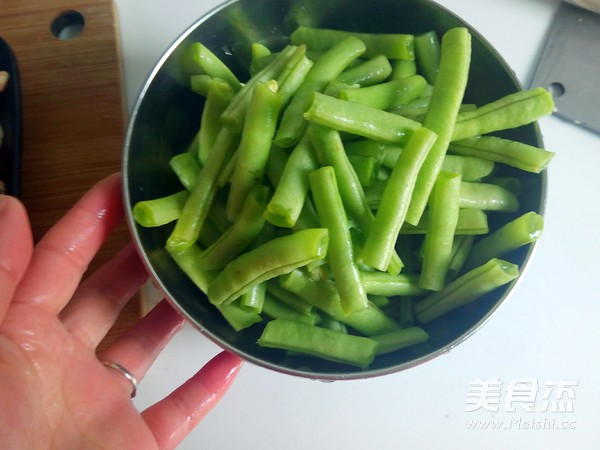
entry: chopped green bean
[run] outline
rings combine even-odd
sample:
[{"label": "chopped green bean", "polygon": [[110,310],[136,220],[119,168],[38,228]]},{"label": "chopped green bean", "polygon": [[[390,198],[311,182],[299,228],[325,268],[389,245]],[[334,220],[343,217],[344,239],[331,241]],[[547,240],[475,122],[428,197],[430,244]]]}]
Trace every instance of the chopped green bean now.
[{"label": "chopped green bean", "polygon": [[438,291],[444,287],[452,253],[452,246],[458,221],[461,184],[461,179],[460,175],[441,171],[439,175],[431,195],[429,211],[429,221],[424,243],[423,262],[419,282],[420,287],[431,290]]},{"label": "chopped green bean", "polygon": [[371,336],[372,339],[378,342],[377,355],[384,354],[399,350],[403,348],[425,342],[429,339],[429,334],[423,329],[419,327],[410,327],[381,335]]},{"label": "chopped green bean", "polygon": [[360,136],[386,142],[404,144],[415,129],[420,128],[421,124],[401,116],[364,105],[330,97],[315,91],[309,107],[303,116],[310,122]]},{"label": "chopped green bean", "polygon": [[314,260],[322,259],[326,256],[329,238],[327,229],[308,229],[274,239],[241,255],[226,265],[209,286],[207,294],[211,302],[215,304],[225,304],[229,303],[257,284],[305,265]]},{"label": "chopped green bean", "polygon": [[202,169],[185,204],[182,212],[172,232],[167,241],[167,249],[172,250],[183,250],[195,243],[216,195],[217,183],[221,170],[231,155],[236,136],[223,127],[209,157]]},{"label": "chopped green bean", "polygon": [[457,117],[451,140],[456,141],[474,137],[496,131],[514,128],[532,123],[542,117],[552,113],[554,109],[554,103],[552,95],[546,89],[540,87],[507,95],[497,100],[470,111],[461,112]]},{"label": "chopped green bean", "polygon": [[225,305],[217,305],[217,308],[232,328],[236,331],[240,331],[262,321],[264,319],[257,312],[251,311],[240,305],[239,302],[235,302]]},{"label": "chopped green bean", "polygon": [[363,104],[378,109],[387,110],[395,106],[408,103],[421,95],[425,89],[427,84],[424,78],[420,75],[416,75],[369,86],[358,88],[342,90],[339,94],[340,99]]},{"label": "chopped green bean", "polygon": [[365,49],[363,42],[355,37],[348,37],[337,44],[316,61],[293,96],[290,102],[284,110],[274,142],[281,147],[293,147],[300,139],[306,126],[302,115],[306,108],[313,92],[323,92],[329,83],[336,78],[346,68],[349,63],[364,53]]},{"label": "chopped green bean", "polygon": [[390,296],[418,296],[427,292],[418,285],[418,276],[413,274],[404,274],[404,273],[393,275],[387,272],[373,271],[361,271],[360,275],[364,288],[368,294]]},{"label": "chopped green bean", "polygon": [[437,134],[438,138],[424,163],[417,179],[413,196],[407,215],[407,222],[414,225],[418,223],[427,203],[437,177],[440,173],[467,84],[471,55],[471,37],[469,31],[465,28],[459,27],[448,30],[442,38],[440,63],[436,83],[433,89],[430,105],[427,111],[423,125]]},{"label": "chopped green bean", "polygon": [[328,258],[334,278],[338,287],[343,312],[349,313],[366,308],[367,304],[367,296],[361,281],[355,259],[354,250],[350,234],[348,221],[339,192],[334,169],[330,166],[325,166],[309,174],[309,179],[312,195],[322,227],[328,228],[330,232]]},{"label": "chopped green bean", "polygon": [[368,308],[349,314],[344,313],[341,307],[339,295],[336,285],[332,280],[324,279],[313,279],[299,271],[293,271],[279,279],[283,287],[298,295],[307,302],[311,303],[334,319],[339,321],[367,336],[381,334],[399,329],[399,324],[369,301]]},{"label": "chopped green bean", "polygon": [[284,168],[279,184],[277,186],[273,196],[267,206],[265,217],[272,224],[280,227],[289,228],[294,226],[304,207],[309,187],[308,174],[319,167],[318,159],[315,155],[308,135],[305,135],[295,147],[291,153]]},{"label": "chopped green bean", "polygon": [[205,164],[209,154],[214,145],[222,125],[220,117],[232,100],[234,92],[229,83],[219,79],[214,79],[208,91],[201,119],[200,130],[198,136],[198,160],[203,164]]},{"label": "chopped green bean", "polygon": [[302,314],[308,315],[312,313],[314,308],[312,304],[305,301],[295,294],[281,287],[278,281],[274,280],[270,280],[264,284],[266,284],[268,293],[282,303]]},{"label": "chopped green bean", "polygon": [[367,367],[374,359],[377,347],[377,342],[369,338],[338,332],[328,329],[282,319],[275,319],[268,322],[258,341],[259,346],[297,351],[337,362],[354,365],[361,367]]},{"label": "chopped green bean", "polygon": [[236,218],[242,209],[248,194],[255,185],[262,182],[263,177],[269,156],[282,102],[281,98],[277,92],[278,87],[258,82],[255,86],[248,109],[248,113],[245,120],[237,153],[234,171],[231,180],[231,185],[226,207],[227,216],[231,222]]},{"label": "chopped green bean", "polygon": [[210,89],[213,83],[213,78],[208,75],[203,74],[190,75],[190,89],[194,92],[203,96],[207,96]]},{"label": "chopped green bean", "polygon": [[254,76],[248,80],[240,90],[236,93],[228,106],[221,116],[221,120],[225,127],[234,133],[241,132],[244,122],[247,110],[255,85],[260,82],[265,83],[277,79],[288,63],[295,55],[297,51],[302,51],[295,46],[288,46],[274,57],[274,59]]},{"label": "chopped green bean", "polygon": [[362,40],[366,46],[365,57],[373,57],[379,55],[384,55],[391,59],[403,59],[412,60],[415,58],[414,51],[414,36],[410,34],[361,33],[321,28],[314,28],[303,26],[299,26],[291,35],[291,42],[296,45],[301,44],[305,44],[313,50],[320,51],[326,51],[342,40],[349,36],[353,36]]},{"label": "chopped green bean", "polygon": [[364,263],[368,265],[383,271],[387,270],[394,250],[394,246],[410,205],[412,194],[419,171],[437,137],[436,134],[425,128],[421,127],[415,131],[397,161],[383,193],[381,202],[373,223],[368,232],[367,239],[361,256]]},{"label": "chopped green bean", "polygon": [[514,212],[518,210],[519,206],[519,202],[516,196],[511,192],[497,185],[488,183],[477,183],[463,182],[461,183],[459,204],[460,208],[473,208],[491,211]]},{"label": "chopped green bean", "polygon": [[528,172],[539,173],[546,168],[555,153],[546,150],[520,142],[492,136],[480,136],[452,142],[449,146],[449,152],[465,156],[471,156],[506,164]]},{"label": "chopped green bean", "polygon": [[406,77],[413,76],[417,74],[417,69],[415,60],[398,59],[393,62],[393,70],[391,75],[391,79],[398,79]]},{"label": "chopped green bean", "polygon": [[236,92],[241,89],[241,83],[225,63],[209,49],[201,43],[196,42],[190,45],[186,50],[182,59],[183,69],[192,74],[205,74],[213,78],[219,78],[227,82],[232,88]]},{"label": "chopped green bean", "polygon": [[196,151],[194,154],[187,152],[174,155],[169,161],[169,166],[176,175],[182,184],[188,191],[192,189],[194,184],[201,169],[201,166],[198,162]]},{"label": "chopped green bean", "polygon": [[454,278],[462,269],[468,257],[473,245],[475,239],[475,235],[456,235],[454,239],[451,258],[448,270],[449,274],[449,278]]},{"label": "chopped green bean", "polygon": [[466,264],[466,268],[471,268],[483,263],[492,258],[499,258],[520,247],[536,241],[540,237],[543,230],[544,221],[542,216],[534,212],[528,212],[509,222],[490,234],[482,238],[475,243]]},{"label": "chopped green bean", "polygon": [[486,294],[518,277],[519,273],[518,266],[509,262],[494,258],[483,265],[479,266],[447,284],[442,290],[431,294],[417,303],[415,307],[418,320],[425,324],[452,310],[481,298]]},{"label": "chopped green bean", "polygon": [[240,296],[239,301],[240,307],[246,310],[259,314],[263,312],[266,296],[266,283],[262,283],[255,286]]},{"label": "chopped green bean", "polygon": [[364,87],[374,85],[382,82],[388,78],[392,72],[392,67],[388,59],[383,55],[378,55],[356,66],[343,71],[337,78],[337,80],[350,84],[357,84]]},{"label": "chopped green bean", "polygon": [[310,325],[315,325],[320,318],[318,313],[311,311],[306,314],[300,312],[270,295],[266,295],[264,300],[263,311],[266,315],[273,319],[283,319],[303,323]]},{"label": "chopped green bean", "polygon": [[172,222],[178,219],[189,194],[188,190],[184,190],[164,197],[140,201],[135,204],[132,211],[133,217],[138,224],[144,227],[158,227]]},{"label": "chopped green bean", "polygon": [[440,45],[437,33],[434,31],[428,31],[428,32],[416,35],[414,40],[415,54],[415,58],[419,67],[429,84],[435,85],[440,62]]},{"label": "chopped green bean", "polygon": [[198,266],[204,269],[221,269],[230,261],[236,257],[250,245],[258,236],[262,230],[265,222],[264,213],[269,189],[265,186],[257,185],[248,196],[246,201],[240,214],[231,227],[215,242],[203,252],[197,262]]},{"label": "chopped green bean", "polygon": [[[479,235],[488,233],[489,229],[487,217],[484,211],[477,209],[459,209],[458,220],[456,227],[455,235]],[[406,223],[402,227],[400,233],[403,234],[425,234],[427,230],[429,221],[429,212],[427,209],[416,226]]]}]

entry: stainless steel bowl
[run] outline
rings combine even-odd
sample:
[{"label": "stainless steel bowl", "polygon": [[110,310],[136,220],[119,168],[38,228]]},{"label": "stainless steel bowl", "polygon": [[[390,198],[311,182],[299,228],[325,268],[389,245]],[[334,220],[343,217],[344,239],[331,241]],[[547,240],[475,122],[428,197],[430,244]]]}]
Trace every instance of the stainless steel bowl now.
[{"label": "stainless steel bowl", "polygon": [[[300,24],[369,32],[394,32],[419,33],[434,29],[440,33],[456,26],[467,26],[472,34],[472,60],[469,84],[465,102],[482,104],[521,89],[519,82],[503,59],[479,33],[448,10],[428,0],[379,0],[372,2],[361,0],[239,0],[227,2],[200,19],[181,35],[166,52],[150,75],[140,95],[131,119],[124,148],[123,171],[125,206],[129,212],[136,201],[167,195],[180,187],[169,168],[168,161],[172,156],[183,151],[197,130],[202,105],[200,97],[190,92],[178,67],[178,60],[182,50],[190,43],[199,41],[210,48],[242,76],[250,44],[260,41],[272,48],[283,47],[290,32]],[[378,376],[410,368],[449,351],[479,329],[491,316],[514,288],[517,281],[491,293],[486,298],[448,314],[424,326],[431,336],[427,343],[378,357],[369,369],[364,370],[313,359],[304,360],[300,363],[280,358],[280,352],[258,347],[255,343],[261,331],[255,327],[239,333],[233,331],[203,295],[177,267],[163,248],[171,228],[149,229],[138,228],[129,213],[128,220],[133,238],[156,284],[175,307],[199,330],[219,345],[260,366],[298,376],[329,380],[354,379]],[[523,182],[522,211],[532,210],[542,214],[544,206],[546,175],[519,173]],[[506,132],[504,136],[538,146],[543,146],[538,126],[533,124]],[[514,252],[509,259],[524,268],[533,250],[533,245]]]}]

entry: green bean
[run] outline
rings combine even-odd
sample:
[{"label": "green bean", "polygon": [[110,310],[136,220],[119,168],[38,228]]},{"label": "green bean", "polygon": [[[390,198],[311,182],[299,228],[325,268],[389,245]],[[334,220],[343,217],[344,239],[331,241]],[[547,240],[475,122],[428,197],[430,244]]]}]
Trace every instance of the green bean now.
[{"label": "green bean", "polygon": [[393,62],[393,68],[391,76],[391,79],[400,79],[402,78],[416,75],[417,73],[416,63],[414,59],[412,60],[398,59]]},{"label": "green bean", "polygon": [[182,250],[194,244],[197,239],[205,219],[215,198],[218,178],[223,167],[231,155],[236,138],[234,134],[223,128],[219,134],[211,153],[206,163],[202,168],[177,222],[167,241],[167,248],[171,250]]},{"label": "green bean", "polygon": [[[489,230],[488,222],[486,214],[481,210],[477,209],[459,209],[458,220],[456,227],[455,235],[476,235],[487,234]],[[427,230],[429,221],[429,212],[427,209],[422,216],[420,222],[416,226],[406,223],[401,227],[400,234],[425,234]]]},{"label": "green bean", "polygon": [[297,54],[295,53],[303,51],[295,46],[287,46],[266,66],[255,75],[248,80],[240,90],[234,96],[231,102],[221,116],[221,121],[225,127],[234,133],[241,132],[244,122],[247,110],[255,85],[260,82],[265,83],[275,79],[278,77],[292,58]]},{"label": "green bean", "polygon": [[348,333],[346,326],[342,323],[330,317],[326,316],[321,316],[317,323],[318,327],[326,328],[337,332],[344,333]]},{"label": "green bean", "polygon": [[202,249],[197,245],[193,245],[181,251],[171,251],[167,250],[176,264],[188,277],[202,292],[206,293],[209,285],[219,272],[211,270],[205,270],[198,267],[196,262],[202,253]]},{"label": "green bean", "polygon": [[544,222],[543,217],[532,211],[524,214],[502,226],[492,233],[482,238],[475,243],[465,266],[471,268],[483,263],[492,258],[499,258],[518,248],[536,241],[540,237],[543,230]]},{"label": "green bean", "polygon": [[488,183],[480,183],[462,182],[460,190],[459,208],[473,208],[491,211],[510,212],[514,212],[518,210],[519,206],[519,201],[515,195],[502,187]]},{"label": "green bean", "polygon": [[362,187],[367,187],[373,184],[377,179],[379,171],[379,164],[375,157],[370,156],[352,155],[348,155],[348,160],[352,166]]},{"label": "green bean", "polygon": [[257,185],[249,194],[240,214],[233,224],[220,238],[204,251],[197,261],[198,266],[204,269],[221,269],[231,260],[236,257],[250,245],[259,235],[263,229],[265,221],[264,216],[265,207],[269,189],[265,186]]},{"label": "green bean", "polygon": [[364,288],[368,294],[388,296],[418,296],[427,292],[418,285],[418,276],[414,274],[404,274],[404,273],[393,275],[387,272],[373,271],[361,271],[360,275]]},{"label": "green bean", "polygon": [[207,294],[212,304],[225,304],[229,303],[257,284],[305,265],[314,260],[322,259],[326,256],[329,237],[327,229],[308,229],[274,239],[241,255],[226,265],[209,286]]},{"label": "green bean", "polygon": [[422,266],[419,282],[420,287],[431,290],[438,291],[444,287],[452,253],[452,246],[458,221],[461,184],[460,175],[441,171],[439,175],[431,195],[429,211],[429,221],[424,243],[424,250]]},{"label": "green bean", "polygon": [[389,150],[389,148],[396,149],[396,148],[401,150],[401,147],[368,139],[360,140],[344,143],[345,150],[348,155],[366,156],[373,157],[379,162],[383,162],[386,154]]},{"label": "green bean", "polygon": [[388,59],[383,55],[378,55],[354,67],[344,70],[337,78],[338,80],[349,84],[357,84],[361,86],[371,86],[382,82],[388,78],[392,72],[392,67]]},{"label": "green bean", "polygon": [[154,199],[140,201],[135,204],[132,211],[134,219],[138,224],[144,227],[158,227],[172,222],[178,219],[189,194],[188,190],[184,190],[174,194]]},{"label": "green bean", "polygon": [[355,37],[348,37],[337,44],[316,61],[293,96],[290,102],[284,110],[275,139],[276,144],[282,147],[292,147],[298,142],[304,131],[306,124],[302,116],[313,93],[324,91],[328,84],[339,75],[350,62],[364,53],[365,48],[363,42]]},{"label": "green bean", "polygon": [[367,367],[374,359],[377,347],[377,342],[369,338],[338,332],[328,329],[282,319],[275,319],[268,322],[263,332],[258,340],[258,344],[263,347],[277,348],[305,353],[328,360],[363,367]]},{"label": "green bean", "polygon": [[412,194],[419,171],[437,137],[436,134],[423,127],[416,130],[407,144],[396,164],[388,181],[382,196],[382,200],[375,216],[374,222],[368,232],[366,242],[361,256],[365,264],[383,271],[387,270],[400,229],[404,222],[411,200]]},{"label": "green bean", "polygon": [[322,166],[330,166],[334,168],[336,180],[344,206],[350,219],[354,220],[362,229],[368,228],[373,220],[373,215],[367,204],[364,193],[357,175],[349,161],[339,132],[333,129],[315,126],[311,126],[306,130],[319,161]]},{"label": "green bean", "polygon": [[201,169],[200,165],[197,158],[197,153],[192,154],[188,152],[184,152],[173,156],[169,161],[169,165],[171,169],[176,175],[179,180],[188,191],[192,189],[194,184]]},{"label": "green bean", "polygon": [[497,100],[477,108],[475,110],[462,112],[457,116],[451,140],[456,141],[474,137],[496,131],[514,128],[532,123],[542,117],[551,114],[554,109],[554,103],[552,95],[545,88],[536,88],[507,95]]},{"label": "green bean", "polygon": [[272,57],[273,55],[270,49],[266,46],[260,43],[256,42],[251,45],[251,54],[250,59],[251,61],[249,67],[251,77],[257,74],[267,64],[262,64],[268,57]]},{"label": "green bean", "polygon": [[403,348],[425,342],[429,339],[429,334],[423,329],[419,327],[410,327],[381,335],[371,336],[371,339],[377,341],[378,345],[376,355],[386,354]]},{"label": "green bean", "polygon": [[473,182],[478,181],[491,174],[494,168],[494,162],[489,160],[475,157],[462,156],[450,154],[446,154],[442,167],[442,171],[457,173],[461,174],[462,180],[466,182]]},{"label": "green bean", "polygon": [[214,79],[208,91],[201,119],[200,130],[198,136],[198,150],[197,157],[202,164],[206,163],[209,153],[214,145],[222,125],[220,117],[232,100],[234,92],[229,83],[219,79]]},{"label": "green bean", "polygon": [[184,68],[188,73],[195,74],[205,74],[213,78],[219,78],[227,82],[232,88],[236,92],[240,90],[242,86],[240,82],[226,64],[209,49],[201,43],[192,43],[185,51],[182,61]]},{"label": "green bean", "polygon": [[404,297],[399,299],[398,304],[398,321],[401,328],[407,328],[412,327],[415,323],[415,315],[414,308],[415,298],[409,297]]},{"label": "green bean", "polygon": [[248,113],[243,128],[239,145],[226,208],[228,218],[232,221],[236,218],[242,209],[250,190],[257,184],[262,182],[279,116],[282,100],[277,91],[278,87],[258,82],[255,86],[248,109]]},{"label": "green bean", "polygon": [[307,302],[311,303],[334,319],[347,325],[367,336],[381,334],[399,329],[399,324],[369,301],[367,308],[350,314],[345,314],[341,307],[339,295],[336,285],[332,280],[324,279],[315,280],[299,271],[293,271],[280,278],[280,282],[283,287],[298,295]]},{"label": "green bean", "polygon": [[283,105],[287,105],[293,96],[301,86],[314,64],[315,63],[304,55],[303,56],[289,72],[289,73],[282,74],[278,83],[280,87],[279,91],[282,98]]},{"label": "green bean", "polygon": [[499,186],[507,190],[517,197],[521,195],[522,191],[522,184],[520,179],[516,177],[508,176],[504,177],[500,176],[495,176],[491,177],[487,177],[486,182]]},{"label": "green bean", "polygon": [[295,294],[281,287],[278,281],[274,280],[269,280],[266,284],[268,293],[282,303],[302,314],[309,315],[313,312],[314,308],[312,304],[305,301]]},{"label": "green bean", "polygon": [[447,284],[441,291],[432,293],[417,303],[415,307],[418,320],[426,324],[452,310],[481,298],[486,294],[518,277],[519,273],[518,266],[509,262],[494,258],[470,271]]},{"label": "green bean", "polygon": [[308,174],[319,167],[318,159],[315,155],[308,135],[305,135],[295,147],[292,151],[286,163],[279,183],[271,199],[268,203],[265,215],[266,220],[275,225],[280,227],[289,228],[293,227],[298,219],[304,206],[309,187],[308,180]]},{"label": "green bean", "polygon": [[266,283],[262,283],[255,286],[240,296],[239,301],[240,306],[245,310],[253,312],[257,314],[262,314],[264,306],[266,297]]},{"label": "green bean", "polygon": [[420,128],[421,124],[401,116],[364,105],[338,99],[315,92],[309,107],[303,116],[310,122],[360,136],[386,142],[404,144],[415,129]]},{"label": "green bean", "polygon": [[320,51],[324,51],[329,49],[348,36],[353,36],[358,38],[365,42],[366,47],[365,56],[369,58],[379,55],[384,55],[388,58],[393,59],[401,59],[414,60],[414,36],[409,34],[362,33],[344,31],[321,28],[314,28],[303,26],[299,26],[291,35],[291,42],[297,45],[303,43],[313,50]]},{"label": "green bean", "polygon": [[310,325],[315,325],[320,318],[319,314],[312,311],[307,314],[302,313],[282,302],[270,295],[266,295],[263,307],[263,313],[273,319],[283,319],[303,323]]},{"label": "green bean", "polygon": [[435,85],[440,62],[440,55],[441,51],[438,36],[435,31],[431,31],[421,34],[415,35],[414,43],[415,51],[415,58],[422,73],[425,77],[430,85]]},{"label": "green bean", "polygon": [[407,77],[356,89],[348,89],[342,90],[339,94],[340,99],[363,104],[378,109],[387,110],[394,106],[407,103],[420,96],[427,84],[424,78],[418,74],[414,76]]},{"label": "green bean", "polygon": [[481,136],[452,142],[449,147],[449,152],[465,156],[472,156],[497,162],[506,164],[528,172],[539,173],[545,169],[555,154],[546,150],[520,142],[492,136]]},{"label": "green bean", "polygon": [[192,91],[203,96],[207,96],[210,89],[213,83],[213,78],[208,75],[203,74],[190,75],[190,87]]},{"label": "green bean", "polygon": [[423,125],[437,134],[438,138],[423,165],[415,186],[412,200],[407,215],[407,223],[417,224],[426,206],[437,177],[441,170],[456,119],[463,97],[467,82],[470,63],[471,47],[471,36],[466,28],[459,27],[448,30],[442,38],[440,63],[436,83],[433,89],[430,105],[424,120]]},{"label": "green bean", "polygon": [[330,235],[328,254],[328,258],[340,296],[342,309],[348,313],[366,308],[368,300],[358,272],[347,218],[339,192],[334,169],[330,166],[325,166],[309,174],[309,183],[321,225],[329,229]]},{"label": "green bean", "polygon": [[[311,126],[307,132],[322,165],[332,166],[335,170],[335,175],[341,198],[350,218],[355,221],[364,233],[368,234],[374,223],[374,216],[370,209],[360,182],[347,157],[340,134],[335,130],[321,127]],[[393,249],[386,270],[398,273],[402,267],[402,262]]]},{"label": "green bean", "polygon": [[454,278],[456,274],[460,273],[471,251],[475,239],[475,235],[456,235],[454,239],[451,258],[448,270],[450,278]]},{"label": "green bean", "polygon": [[225,305],[217,305],[217,308],[232,328],[236,331],[240,331],[262,321],[262,317],[258,313],[249,310],[241,306],[238,301]]}]

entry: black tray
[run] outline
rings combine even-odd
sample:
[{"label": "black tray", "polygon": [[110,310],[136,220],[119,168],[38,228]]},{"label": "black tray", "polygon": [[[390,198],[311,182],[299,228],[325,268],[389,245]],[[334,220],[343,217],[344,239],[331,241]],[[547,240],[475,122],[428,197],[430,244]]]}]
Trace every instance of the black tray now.
[{"label": "black tray", "polygon": [[21,145],[22,141],[20,87],[17,63],[12,50],[4,40],[0,37],[0,70],[9,72],[9,80],[5,90],[0,95],[0,123],[4,132],[4,137],[0,149],[0,178],[5,186],[5,193],[18,197],[21,193],[20,175],[21,169]]}]

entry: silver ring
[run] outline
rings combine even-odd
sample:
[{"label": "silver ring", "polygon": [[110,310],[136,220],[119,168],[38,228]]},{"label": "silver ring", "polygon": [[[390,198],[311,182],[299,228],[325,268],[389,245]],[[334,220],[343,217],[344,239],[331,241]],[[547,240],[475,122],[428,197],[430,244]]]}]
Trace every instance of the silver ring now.
[{"label": "silver ring", "polygon": [[136,394],[138,382],[134,375],[125,367],[117,363],[109,361],[102,361],[102,364],[107,367],[114,369],[121,373],[131,383],[132,387],[131,398],[134,398]]}]

